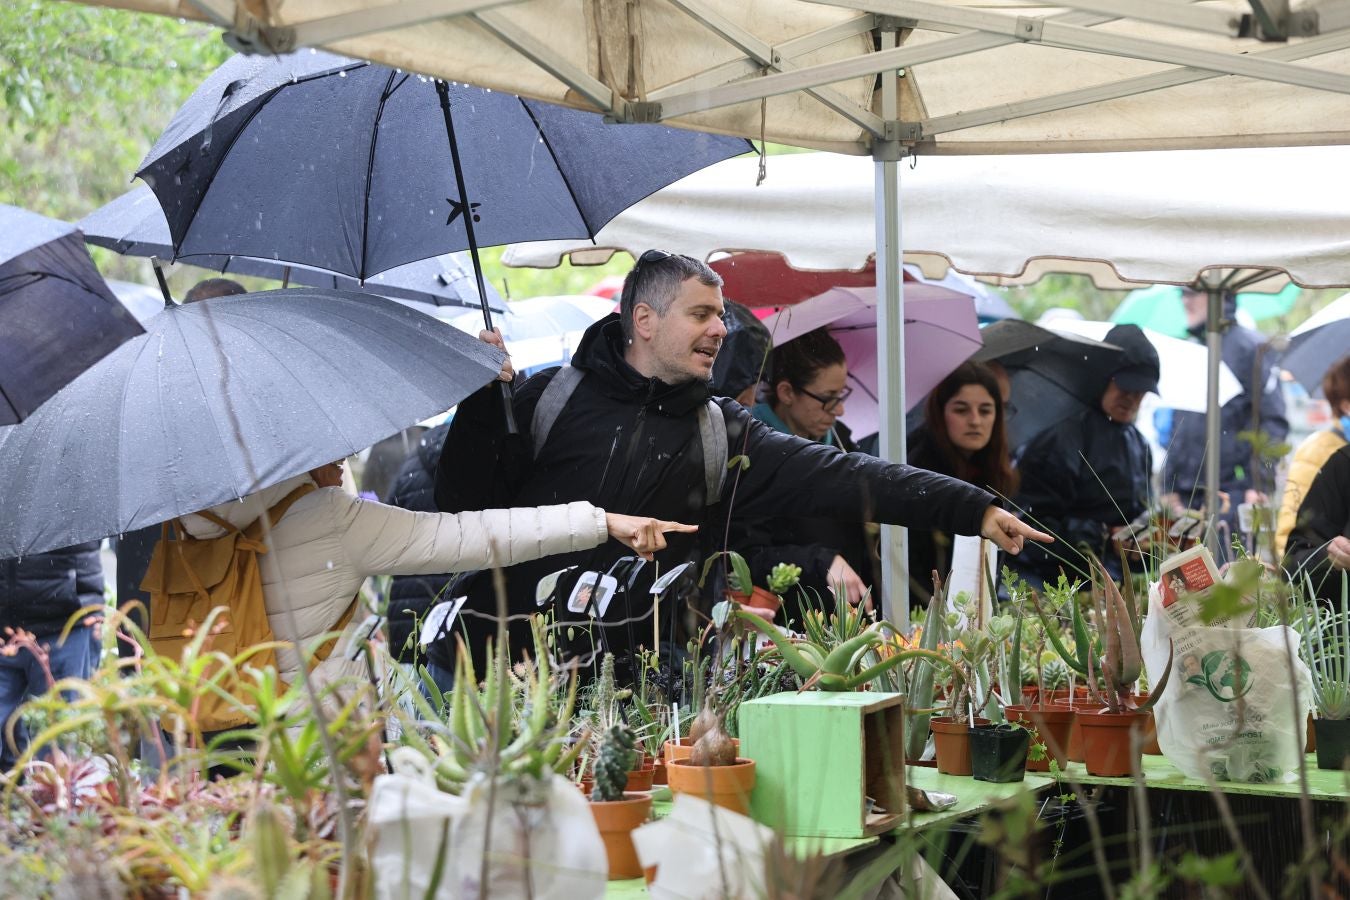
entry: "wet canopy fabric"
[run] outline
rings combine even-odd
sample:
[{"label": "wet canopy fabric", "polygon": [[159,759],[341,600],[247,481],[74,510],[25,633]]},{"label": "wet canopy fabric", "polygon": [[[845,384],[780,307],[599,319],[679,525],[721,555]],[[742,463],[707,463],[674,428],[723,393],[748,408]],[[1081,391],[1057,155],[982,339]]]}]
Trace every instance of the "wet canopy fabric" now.
[{"label": "wet canopy fabric", "polygon": [[[479,306],[476,283],[462,255],[449,254],[413,262],[376,275],[362,285],[356,278],[273,259],[207,254],[181,258],[181,262],[230,275],[262,277],[298,285],[345,290],[362,290],[388,297],[440,306]],[[143,183],[91,213],[78,223],[88,243],[108,248],[122,255],[148,257],[170,262],[174,259],[172,240],[164,214],[152,191]],[[494,311],[504,309],[504,299],[488,284],[488,300]]]},{"label": "wet canopy fabric", "polygon": [[167,309],[147,323],[148,332],[121,345],[22,423],[0,430],[0,558],[19,556],[129,531],[240,497],[359,450],[455,404],[494,378],[503,359],[499,352],[440,321],[377,295],[302,289],[216,298]]},{"label": "wet canopy fabric", "polygon": [[278,58],[235,56],[210,75],[175,115],[138,170],[163,206],[176,255],[229,254],[279,259],[366,279],[403,264],[469,247],[465,224],[471,217],[479,247],[540,238],[592,235],[623,208],[694,170],[749,150],[749,142],[657,126],[606,126],[601,116],[462,84],[449,85],[449,99],[468,201],[463,208],[436,84],[423,76],[323,53],[303,52]]},{"label": "wet canopy fabric", "polygon": [[[374,0],[84,0],[216,22],[235,45],[266,53],[314,45],[450,79],[639,120],[653,116],[686,127],[861,154],[890,136],[924,153],[1020,153],[1350,143],[1350,22],[1334,3],[1258,4],[1268,12],[1264,20],[1248,2],[1028,4],[1017,0],[657,0],[527,0],[511,3],[431,3]],[[878,115],[878,73],[900,70],[898,128],[888,135]],[[898,28],[899,47],[888,50],[872,31]]]},{"label": "wet canopy fabric", "polygon": [[75,226],[15,207],[0,205],[0,427],[22,421],[91,365],[142,330],[133,316],[117,299],[95,267]]},{"label": "wet canopy fabric", "polygon": [[[1046,271],[1087,271],[1104,287],[1124,287],[1120,280],[1190,284],[1207,268],[1226,267],[1282,269],[1305,287],[1350,285],[1350,237],[1344,227],[1345,210],[1350,208],[1350,181],[1336,174],[1350,169],[1350,147],[988,157],[923,158],[901,178],[905,259],[937,277],[949,264],[961,272],[1013,281],[1033,280]],[[718,251],[775,250],[799,269],[862,269],[875,249],[874,166],[869,160],[819,153],[769,157],[766,182],[756,187],[757,163],[752,159],[729,160],[689,176],[622,212],[591,241],[560,241],[512,246],[503,257],[508,266],[553,266],[565,254],[575,263],[604,261],[615,250],[640,251],[654,246],[705,258]]]}]

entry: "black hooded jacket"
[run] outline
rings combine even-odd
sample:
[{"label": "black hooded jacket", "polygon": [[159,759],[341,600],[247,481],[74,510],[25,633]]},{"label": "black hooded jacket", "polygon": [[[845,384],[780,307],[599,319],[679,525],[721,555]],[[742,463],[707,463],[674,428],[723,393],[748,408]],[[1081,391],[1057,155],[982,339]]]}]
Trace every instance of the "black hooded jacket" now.
[{"label": "black hooded jacket", "polygon": [[40,636],[60,631],[74,613],[84,607],[104,604],[104,582],[98,542],[90,542],[26,557],[0,561],[0,627],[22,628]]},{"label": "black hooded jacket", "polygon": [[1099,409],[1087,409],[1036,436],[1025,448],[1018,463],[1022,486],[1013,504],[1032,525],[1054,535],[1057,540],[1049,545],[1028,542],[1019,556],[1009,558],[1009,565],[1025,577],[1032,587],[1038,588],[1042,580],[1054,583],[1062,566],[1069,578],[1087,578],[1087,561],[1076,548],[1082,543],[1095,552],[1118,578],[1119,556],[1106,544],[1109,528],[1126,524],[1148,509],[1153,456],[1143,436],[1132,424],[1116,424]]},{"label": "black hooded jacket", "polygon": [[[402,662],[413,662],[416,658],[416,647],[407,647],[415,623],[440,599],[449,599],[441,595],[454,576],[448,574],[396,576],[392,581],[387,614],[390,652]],[[425,432],[419,437],[417,446],[405,460],[397,473],[385,503],[418,512],[436,512],[434,493],[436,465],[450,427],[447,423]]]},{"label": "black hooded jacket", "polygon": [[[609,511],[703,525],[701,535],[669,535],[669,548],[657,556],[661,571],[700,557],[705,547],[717,547],[729,505],[738,517],[809,515],[859,522],[866,519],[977,534],[992,496],[965,483],[782,434],[755,420],[736,402],[720,399],[731,455],[744,454],[750,463],[738,476],[729,472],[720,498],[705,503],[705,479],[697,412],[709,399],[708,385],[695,379],[675,386],[642,376],[625,361],[619,317],[612,315],[590,327],[570,364],[586,374],[553,426],[537,460],[530,453],[531,415],[554,370],[531,377],[515,392],[514,409],[520,435],[506,435],[499,391],[492,385],[460,404],[437,469],[436,502],[441,511],[555,504],[585,499]],[[612,539],[597,549],[520,564],[506,571],[507,611],[516,617],[536,610],[535,587],[540,577],[571,565],[602,572],[629,551]],[[653,567],[648,564],[626,607],[616,599],[604,619],[607,648],[620,653],[652,635],[649,586]],[[480,574],[467,586],[470,598],[460,621],[475,652],[494,629],[491,579]],[[528,648],[528,625],[523,619],[510,623],[513,649]],[[442,666],[453,660],[448,640],[432,646],[431,658]]]}]

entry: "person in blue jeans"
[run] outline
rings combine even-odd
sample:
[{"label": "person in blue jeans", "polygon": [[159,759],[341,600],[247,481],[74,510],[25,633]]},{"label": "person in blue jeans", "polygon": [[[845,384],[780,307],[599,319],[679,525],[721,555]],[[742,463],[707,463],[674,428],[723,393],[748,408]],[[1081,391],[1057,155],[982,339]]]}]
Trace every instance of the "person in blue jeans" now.
[{"label": "person in blue jeans", "polygon": [[[25,557],[0,561],[0,632],[15,652],[0,654],[0,722],[4,722],[0,750],[0,768],[8,772],[27,748],[29,737],[21,719],[14,721],[12,742],[9,729],[21,704],[45,692],[53,682],[69,677],[87,678],[93,672],[93,624],[77,624],[62,642],[61,633],[70,617],[83,607],[102,606],[104,599],[104,580],[97,541]],[[30,633],[45,660],[13,638],[18,631]]]}]

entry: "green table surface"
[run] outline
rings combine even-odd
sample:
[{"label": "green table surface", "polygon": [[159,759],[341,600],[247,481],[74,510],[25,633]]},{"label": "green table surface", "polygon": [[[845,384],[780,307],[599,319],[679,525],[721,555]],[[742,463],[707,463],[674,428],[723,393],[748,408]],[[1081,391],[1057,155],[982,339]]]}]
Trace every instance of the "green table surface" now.
[{"label": "green table surface", "polygon": [[[1145,785],[1150,788],[1196,791],[1208,791],[1212,788],[1206,780],[1186,776],[1164,757],[1148,755],[1143,757],[1142,771]],[[1344,800],[1350,797],[1350,775],[1341,770],[1322,770],[1317,768],[1315,754],[1308,754],[1306,764],[1309,796],[1317,800]],[[1300,781],[1274,783],[1216,782],[1216,786],[1226,794],[1297,798],[1301,792]],[[1099,784],[1129,786],[1134,782],[1130,777],[1105,777],[1088,775],[1082,763],[1070,763],[1065,773],[1066,778],[1085,784]]]},{"label": "green table surface", "polygon": [[[998,801],[1014,796],[1024,790],[1038,791],[1052,784],[1053,780],[1045,776],[1028,774],[1024,781],[998,784],[976,781],[972,777],[944,775],[931,768],[913,766],[906,769],[906,783],[927,790],[952,794],[958,797],[957,805],[940,812],[912,812],[907,815],[907,823],[896,831],[908,828],[920,831],[942,826],[979,813]],[[878,836],[854,839],[794,836],[785,838],[786,845],[801,856],[842,854],[875,845],[882,839]],[[646,896],[644,879],[609,881],[606,897],[613,898]],[[653,817],[659,819],[669,814],[672,802],[668,788],[658,788],[653,794]]]}]

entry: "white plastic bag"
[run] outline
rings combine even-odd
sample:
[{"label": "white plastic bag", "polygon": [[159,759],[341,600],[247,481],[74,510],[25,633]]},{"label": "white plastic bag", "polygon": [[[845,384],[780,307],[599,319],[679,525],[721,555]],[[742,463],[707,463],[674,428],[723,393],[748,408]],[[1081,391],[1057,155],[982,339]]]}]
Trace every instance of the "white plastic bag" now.
[{"label": "white plastic bag", "polygon": [[652,897],[686,900],[762,897],[766,894],[764,852],[774,838],[772,830],[739,813],[716,806],[696,796],[676,793],[669,817],[636,828],[631,836],[642,867],[658,866],[656,876],[648,891]]},{"label": "white plastic bag", "polygon": [[[468,806],[463,798],[441,792],[436,786],[426,759],[414,749],[403,747],[393,751],[394,773],[380,775],[375,779],[367,811],[372,840],[371,858],[376,896],[380,900],[400,900],[425,897],[433,879],[437,861],[450,845],[455,824]],[[443,876],[434,897],[451,899],[455,895]]]},{"label": "white plastic bag", "polygon": [[[1158,742],[1165,757],[1184,773],[1192,777],[1245,782],[1292,782],[1305,749],[1307,712],[1312,699],[1309,671],[1298,655],[1299,636],[1285,625],[1265,628],[1177,627],[1164,615],[1148,615],[1142,628],[1141,647],[1150,685],[1162,677],[1170,651],[1175,655],[1170,679],[1154,708]],[[1161,609],[1158,583],[1150,587],[1150,609]],[[1290,653],[1293,659],[1293,679],[1290,670]]]},{"label": "white plastic bag", "polygon": [[542,796],[513,796],[500,781],[491,816],[490,861],[487,884],[482,883],[482,867],[489,816],[489,783],[485,776],[472,779],[463,794],[468,807],[457,825],[446,874],[454,889],[452,896],[465,900],[530,897],[540,900],[584,900],[604,897],[608,873],[608,862],[604,844],[585,796],[568,780],[555,774],[540,788]]},{"label": "white plastic bag", "polygon": [[569,781],[556,775],[532,788],[530,797],[517,796],[501,781],[492,805],[490,855],[487,884],[482,884],[485,841],[489,823],[489,782],[484,776],[470,781],[462,797],[443,793],[436,786],[427,761],[414,749],[400,748],[393,753],[394,774],[377,776],[367,812],[373,836],[371,858],[377,898],[384,900],[426,897],[439,863],[440,879],[434,897],[450,899],[534,897],[540,900],[584,900],[603,897],[608,871],[605,849],[585,797]]}]

